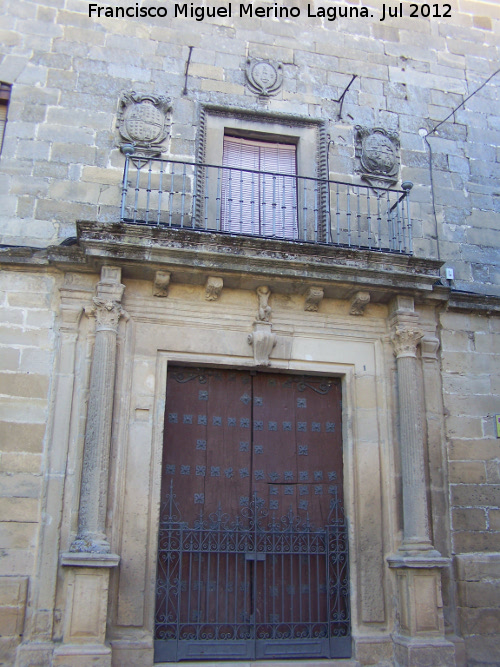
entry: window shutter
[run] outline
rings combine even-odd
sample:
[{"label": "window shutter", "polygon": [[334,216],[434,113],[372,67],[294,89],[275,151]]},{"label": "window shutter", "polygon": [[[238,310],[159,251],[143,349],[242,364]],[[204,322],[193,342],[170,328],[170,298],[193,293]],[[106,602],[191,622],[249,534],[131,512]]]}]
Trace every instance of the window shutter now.
[{"label": "window shutter", "polygon": [[1,151],[4,135],[7,118],[7,114],[8,104],[10,97],[11,86],[8,84],[0,83],[0,151]]},{"label": "window shutter", "polygon": [[221,195],[221,217],[223,230],[235,233],[284,238],[297,238],[296,147],[291,145],[257,141],[233,137],[225,137],[224,141]]},{"label": "window shutter", "polygon": [[4,134],[7,112],[7,105],[5,104],[1,104],[0,102],[0,147],[1,147]]}]

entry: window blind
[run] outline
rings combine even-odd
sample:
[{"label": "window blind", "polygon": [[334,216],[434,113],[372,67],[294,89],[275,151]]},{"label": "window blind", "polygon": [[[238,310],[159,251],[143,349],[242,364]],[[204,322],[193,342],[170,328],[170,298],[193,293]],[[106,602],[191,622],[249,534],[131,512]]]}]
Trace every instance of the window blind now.
[{"label": "window blind", "polygon": [[4,135],[7,118],[7,114],[8,104],[10,98],[11,86],[7,84],[0,82],[0,151],[1,151]]},{"label": "window blind", "polygon": [[223,230],[235,233],[284,238],[297,238],[296,146],[291,144],[273,143],[226,136],[224,140],[221,194],[221,226]]}]

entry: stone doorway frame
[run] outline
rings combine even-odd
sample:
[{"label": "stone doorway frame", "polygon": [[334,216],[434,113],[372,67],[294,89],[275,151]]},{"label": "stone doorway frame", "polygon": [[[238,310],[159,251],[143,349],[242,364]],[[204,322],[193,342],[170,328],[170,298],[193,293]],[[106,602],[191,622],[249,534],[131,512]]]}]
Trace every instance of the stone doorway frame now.
[{"label": "stone doorway frame", "polygon": [[[375,623],[379,631],[371,643],[388,645],[390,641],[387,625],[385,602],[387,595],[388,576],[384,560],[384,544],[387,540],[388,520],[387,508],[394,494],[389,493],[382,503],[382,489],[388,486],[382,480],[390,483],[391,464],[387,455],[390,445],[390,425],[386,417],[377,424],[376,409],[365,410],[365,418],[370,411],[373,419],[361,420],[363,411],[361,393],[366,394],[368,381],[374,401],[380,389],[377,385],[377,369],[383,368],[385,351],[378,335],[370,336],[353,343],[353,339],[344,342],[346,355],[338,349],[338,358],[347,358],[348,362],[309,361],[306,354],[293,360],[272,359],[272,370],[297,374],[336,375],[342,379],[343,410],[343,442],[345,506],[349,521],[349,537],[351,548],[351,614],[354,637],[367,634],[368,625]],[[155,379],[155,392],[147,400],[143,399],[143,407],[136,406],[135,410],[153,409],[151,428],[151,458],[148,540],[144,553],[146,570],[138,587],[123,587],[123,581],[116,581],[110,597],[117,599],[116,610],[113,614],[118,625],[131,625],[133,620],[130,606],[143,589],[144,605],[141,614],[144,629],[152,630],[154,622],[154,604],[160,487],[161,459],[163,448],[163,424],[168,363],[188,365],[251,369],[255,367],[252,359],[218,354],[208,351],[200,353],[187,353],[180,351],[169,351],[158,341],[158,346],[149,338],[149,362],[154,369]],[[378,481],[369,503],[361,503],[356,490],[366,486],[367,480],[375,476]],[[119,654],[123,651],[123,665],[130,640],[118,638],[112,640],[113,650]],[[331,350],[331,336],[325,335],[321,341],[326,359]],[[375,529],[370,518],[374,505],[380,508],[374,512],[381,518]],[[122,563],[120,579],[129,559],[122,547]],[[314,346],[318,339],[302,338],[302,344]],[[367,478],[356,487],[354,481],[362,476]],[[148,642],[143,639],[138,642],[145,649]],[[373,549],[378,549],[378,558],[373,558]],[[141,430],[146,424],[142,422],[136,425]],[[355,457],[361,465],[356,468]],[[370,431],[376,433],[376,437],[370,436]],[[373,575],[373,562],[377,571]],[[382,399],[385,406],[388,397]],[[364,453],[355,454],[361,448]],[[127,411],[132,416],[133,408]],[[374,456],[375,462],[368,460]]]}]

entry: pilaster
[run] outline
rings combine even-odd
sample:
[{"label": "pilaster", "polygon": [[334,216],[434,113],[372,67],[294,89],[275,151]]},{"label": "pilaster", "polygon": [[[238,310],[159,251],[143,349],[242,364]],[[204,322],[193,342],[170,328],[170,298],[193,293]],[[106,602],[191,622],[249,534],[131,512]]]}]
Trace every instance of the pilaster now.
[{"label": "pilaster", "polygon": [[16,667],[24,667],[30,665],[51,665],[53,647],[52,643],[60,535],[60,526],[63,509],[64,484],[70,436],[73,392],[75,377],[75,362],[80,322],[83,309],[89,298],[88,286],[79,282],[78,277],[72,273],[66,273],[60,292],[61,300],[57,344],[57,364],[54,376],[53,403],[53,417],[49,429],[47,467],[43,490],[43,516],[48,518],[41,524],[39,554],[36,566],[36,575],[32,581],[31,599],[28,608],[23,642],[19,647],[16,658]]},{"label": "pilaster", "polygon": [[[424,417],[422,410],[425,404],[420,377],[417,350],[424,337],[412,298],[400,296],[393,301],[390,318],[391,338],[396,355],[399,417],[399,437],[401,457],[403,509],[403,541],[397,553],[388,558],[389,567],[396,573],[398,600],[397,629],[393,638],[395,666],[400,667],[453,667],[455,663],[455,647],[444,638],[443,606],[441,592],[441,571],[450,564],[433,546],[430,533],[424,450]],[[426,354],[431,354],[434,347],[429,344],[425,348]]]},{"label": "pilaster", "polygon": [[64,568],[64,587],[65,607],[63,623],[63,642],[54,652],[53,665],[63,667],[83,667],[90,664],[100,667],[111,667],[111,649],[105,644],[109,584],[111,568],[117,567],[120,559],[118,555],[112,554],[106,534],[106,520],[112,416],[116,368],[116,353],[119,319],[126,314],[120,305],[124,287],[120,281],[122,272],[119,268],[103,266],[90,315],[96,318],[95,339],[90,376],[90,384],[85,435],[78,524],[78,534],[69,551],[61,555],[61,564]]}]

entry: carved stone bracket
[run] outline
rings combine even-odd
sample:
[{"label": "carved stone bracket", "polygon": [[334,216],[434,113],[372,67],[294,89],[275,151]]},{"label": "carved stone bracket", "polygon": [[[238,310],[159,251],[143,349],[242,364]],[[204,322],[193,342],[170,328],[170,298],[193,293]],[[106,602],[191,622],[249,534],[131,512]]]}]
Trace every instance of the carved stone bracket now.
[{"label": "carved stone bracket", "polygon": [[304,311],[317,312],[320,304],[323,299],[324,295],[324,291],[322,288],[314,287],[310,287],[307,291],[305,297],[305,302]]},{"label": "carved stone bracket", "polygon": [[349,314],[358,316],[360,315],[364,315],[365,310],[368,305],[370,301],[370,295],[368,292],[360,291],[355,294],[355,295],[351,301]]},{"label": "carved stone bracket", "polygon": [[160,297],[167,297],[168,295],[171,276],[171,272],[161,271],[156,271],[154,280],[153,285],[153,296]]},{"label": "carved stone bracket", "polygon": [[253,346],[254,360],[256,366],[269,366],[270,362],[269,358],[272,351],[276,344],[277,340],[276,334],[272,333],[272,325],[268,322],[254,322],[253,327],[253,333],[248,335],[248,343]]},{"label": "carved stone bracket", "polygon": [[218,299],[222,291],[223,285],[223,279],[219,277],[213,276],[208,276],[205,287],[205,299],[208,301],[214,301]]}]

